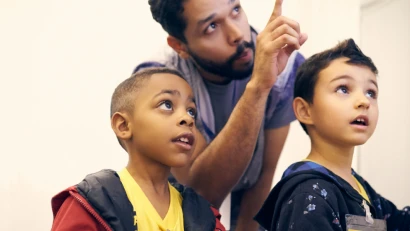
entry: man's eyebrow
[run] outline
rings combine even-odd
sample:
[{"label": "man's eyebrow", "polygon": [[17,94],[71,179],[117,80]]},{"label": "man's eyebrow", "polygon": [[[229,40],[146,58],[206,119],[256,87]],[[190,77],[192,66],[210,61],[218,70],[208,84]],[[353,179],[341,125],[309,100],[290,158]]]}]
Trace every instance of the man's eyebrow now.
[{"label": "man's eyebrow", "polygon": [[216,13],[212,13],[212,14],[205,18],[198,21],[197,25],[200,26],[201,26],[206,23],[212,20],[216,15]]},{"label": "man's eyebrow", "polygon": [[[214,18],[215,18],[216,14],[217,13],[212,13],[212,14],[206,17],[207,18],[200,19],[197,23],[198,26],[201,26],[206,23],[210,21]],[[228,3],[230,5],[236,2],[236,0],[228,0],[227,4]]]}]

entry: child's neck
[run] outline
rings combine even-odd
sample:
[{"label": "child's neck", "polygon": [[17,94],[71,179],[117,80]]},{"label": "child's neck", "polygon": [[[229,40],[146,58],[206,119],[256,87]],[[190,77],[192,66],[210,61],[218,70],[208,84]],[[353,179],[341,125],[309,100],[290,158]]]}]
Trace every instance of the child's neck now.
[{"label": "child's neck", "polygon": [[356,188],[356,184],[351,173],[351,168],[354,151],[354,146],[343,146],[343,147],[328,143],[324,141],[315,141],[317,142],[312,141],[311,145],[312,145],[311,151],[307,158],[311,160],[316,162],[332,171],[334,173],[341,177],[348,182],[354,187]]},{"label": "child's neck", "polygon": [[126,167],[128,171],[144,192],[146,194],[150,194],[154,193],[161,196],[169,195],[168,181],[168,177],[170,173],[170,167],[165,166],[160,164],[156,162],[140,156],[135,155],[131,157],[131,154],[129,160],[127,167]]},{"label": "child's neck", "polygon": [[161,218],[164,219],[169,209],[170,202],[171,200],[170,191],[168,183],[168,177],[170,173],[170,167],[165,166],[142,155],[130,155],[128,164],[126,168],[130,174],[137,183],[153,206]]}]

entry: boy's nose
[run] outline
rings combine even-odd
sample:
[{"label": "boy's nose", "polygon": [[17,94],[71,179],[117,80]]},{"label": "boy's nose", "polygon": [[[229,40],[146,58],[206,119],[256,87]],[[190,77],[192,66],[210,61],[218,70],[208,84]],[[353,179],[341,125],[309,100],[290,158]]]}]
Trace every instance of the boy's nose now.
[{"label": "boy's nose", "polygon": [[185,114],[187,115],[182,116],[181,121],[180,119],[179,125],[185,125],[191,128],[193,127],[194,123],[194,118],[190,116],[186,113]]},{"label": "boy's nose", "polygon": [[359,98],[357,100],[355,107],[357,109],[361,108],[366,109],[368,109],[370,105],[370,101],[369,100],[364,94],[360,94]]}]

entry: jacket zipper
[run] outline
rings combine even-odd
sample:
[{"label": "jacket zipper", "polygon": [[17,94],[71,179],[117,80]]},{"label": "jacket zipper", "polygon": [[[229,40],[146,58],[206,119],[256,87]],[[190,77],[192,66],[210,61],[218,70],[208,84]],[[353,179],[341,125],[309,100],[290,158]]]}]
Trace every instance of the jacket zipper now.
[{"label": "jacket zipper", "polygon": [[102,220],[98,214],[86,204],[83,201],[83,200],[73,193],[70,192],[71,195],[86,209],[89,213],[93,215],[93,216],[107,231],[111,231],[111,228],[107,226],[107,224]]},{"label": "jacket zipper", "polygon": [[[342,186],[347,194],[348,195],[353,199],[362,207],[365,212],[366,222],[370,223],[368,224],[373,224],[374,222],[372,216],[372,209],[374,212],[374,217],[376,217],[376,212],[374,207],[371,203],[367,204],[369,203],[359,194],[360,195],[360,199],[354,195],[353,195],[346,189]],[[369,199],[370,201],[370,196]]]}]

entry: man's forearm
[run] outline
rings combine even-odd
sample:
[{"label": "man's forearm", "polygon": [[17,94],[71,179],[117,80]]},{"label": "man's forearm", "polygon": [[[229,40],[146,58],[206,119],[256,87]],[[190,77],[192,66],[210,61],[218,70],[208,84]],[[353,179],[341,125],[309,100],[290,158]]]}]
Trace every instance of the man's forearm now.
[{"label": "man's forearm", "polygon": [[257,183],[251,188],[246,191],[243,196],[242,200],[239,214],[235,231],[258,231],[259,224],[253,219],[262,206],[270,191],[273,179],[274,169],[272,171],[270,170],[267,172],[263,172]]},{"label": "man's forearm", "polygon": [[219,207],[225,198],[243,174],[249,163],[252,157],[264,114],[269,91],[261,91],[249,82],[244,93],[238,102],[225,126],[212,142],[199,155],[192,164],[189,174],[189,185],[204,197],[211,202],[214,206]]},{"label": "man's forearm", "polygon": [[286,125],[279,128],[273,129],[265,130],[265,142],[263,163],[262,170],[260,177],[254,187],[251,188],[244,193],[242,200],[236,228],[237,231],[245,230],[248,231],[257,230],[258,224],[253,219],[262,206],[268,195],[271,188],[272,183],[275,171],[289,132],[290,125]]}]

